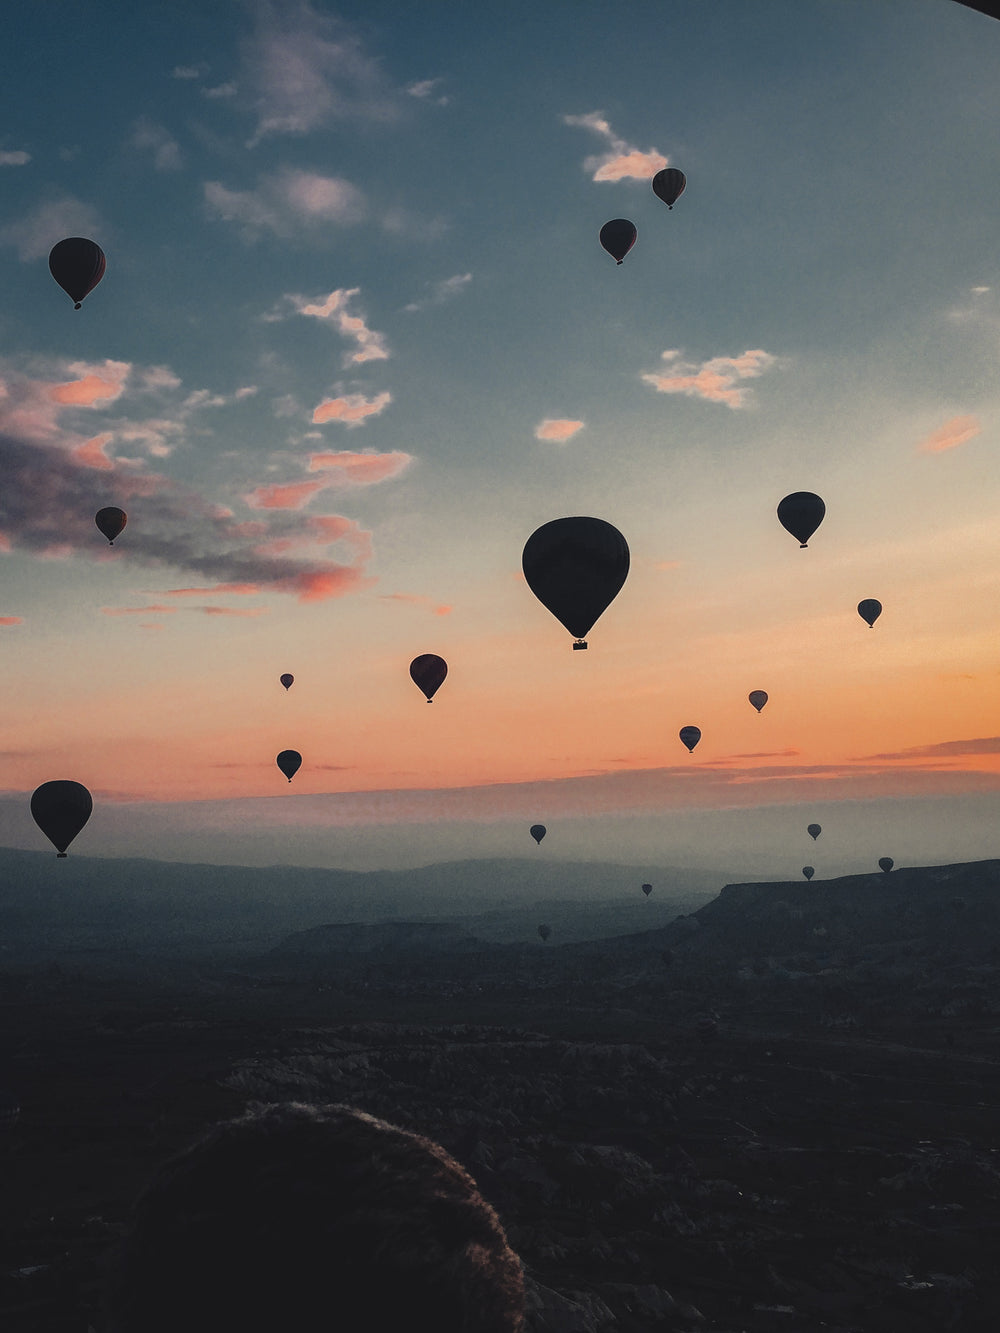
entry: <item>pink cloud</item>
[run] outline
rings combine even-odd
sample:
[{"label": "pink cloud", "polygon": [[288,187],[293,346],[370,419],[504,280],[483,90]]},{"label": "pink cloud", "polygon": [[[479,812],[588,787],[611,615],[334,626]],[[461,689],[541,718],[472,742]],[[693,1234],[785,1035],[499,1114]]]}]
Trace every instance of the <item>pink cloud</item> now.
[{"label": "pink cloud", "polygon": [[107,470],[112,469],[114,465],[105,452],[113,437],[109,432],[94,437],[72,451],[70,455],[83,465],[101,470]]},{"label": "pink cloud", "polygon": [[351,428],[361,425],[370,416],[380,414],[392,400],[392,394],[384,390],[371,400],[360,394],[350,394],[321,402],[313,411],[312,422],[320,424],[330,421],[338,421]]},{"label": "pink cloud", "polygon": [[18,625],[23,623],[23,618],[18,616],[8,616],[4,617],[0,617],[0,624],[5,626]]},{"label": "pink cloud", "polygon": [[257,595],[262,590],[258,583],[229,583],[227,584],[218,584],[208,587],[190,587],[167,590],[164,595],[175,597],[188,596],[203,596],[207,594],[246,595]]},{"label": "pink cloud", "polygon": [[322,481],[313,482],[306,481],[296,483],[278,484],[259,487],[244,498],[250,507],[258,509],[299,509],[309,502],[316,493],[324,488],[326,483]]},{"label": "pink cloud", "polygon": [[137,614],[174,614],[178,608],[164,605],[148,605],[140,607],[119,607],[115,608],[107,607],[101,607],[102,613],[109,616],[119,616]]},{"label": "pink cloud", "polygon": [[585,424],[584,422],[570,419],[544,419],[535,429],[535,438],[539,440],[564,442],[572,438]]},{"label": "pink cloud", "polygon": [[69,369],[80,374],[80,379],[53,386],[50,390],[51,399],[60,404],[86,407],[101,406],[114,401],[121,395],[132,367],[130,363],[107,361],[101,366],[88,366],[81,363],[72,364]]},{"label": "pink cloud", "polygon": [[981,433],[981,424],[975,416],[967,415],[952,418],[936,431],[929,435],[919,446],[921,452],[928,453],[942,452],[962,445]]},{"label": "pink cloud", "polygon": [[777,358],[760,349],[748,350],[738,357],[714,357],[700,364],[682,362],[680,350],[673,349],[662,352],[662,358],[670,369],[669,374],[643,373],[641,379],[662,393],[679,393],[709,401],[723,403],[734,410],[746,406],[748,399],[747,389],[734,387],[739,380],[758,377],[777,363]]},{"label": "pink cloud", "polygon": [[337,569],[299,574],[283,583],[282,590],[294,592],[300,602],[317,602],[344,595],[372,585],[374,580],[363,576],[362,571],[354,567],[341,567]]},{"label": "pink cloud", "polygon": [[405,470],[412,461],[412,456],[402,451],[396,451],[384,454],[373,453],[355,453],[344,451],[310,455],[309,471],[323,470],[331,473],[327,485],[371,485],[396,476]]},{"label": "pink cloud", "polygon": [[597,135],[607,146],[603,153],[585,159],[584,168],[593,173],[592,179],[596,181],[616,181],[624,179],[640,179],[649,181],[653,175],[668,164],[668,158],[657,150],[651,149],[644,152],[632,145],[615,133],[603,112],[597,111],[575,116],[565,115],[561,118],[565,124],[586,129]]},{"label": "pink cloud", "polygon": [[364,363],[371,360],[387,359],[389,355],[383,334],[368,327],[363,317],[348,312],[347,307],[351,300],[360,293],[360,288],[347,289],[336,289],[325,298],[309,301],[300,296],[292,295],[287,298],[301,315],[334,322],[340,334],[357,342],[357,350],[344,356],[344,366]]},{"label": "pink cloud", "polygon": [[267,608],[231,608],[213,605],[207,605],[200,608],[201,612],[208,615],[219,616],[250,617],[255,617],[266,614]]}]

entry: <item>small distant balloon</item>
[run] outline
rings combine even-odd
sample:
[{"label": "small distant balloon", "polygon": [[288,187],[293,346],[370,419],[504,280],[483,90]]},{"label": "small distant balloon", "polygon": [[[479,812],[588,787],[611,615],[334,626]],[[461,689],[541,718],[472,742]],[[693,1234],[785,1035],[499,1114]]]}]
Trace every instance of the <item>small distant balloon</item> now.
[{"label": "small distant balloon", "polygon": [[857,610],[862,619],[868,624],[869,628],[873,628],[875,620],[877,620],[883,610],[881,602],[876,599],[870,598],[861,601],[858,605]]},{"label": "small distant balloon", "polygon": [[822,831],[821,826],[817,823],[812,823],[807,826],[807,832],[809,833],[813,840],[816,840]]},{"label": "small distant balloon", "polygon": [[879,859],[878,864],[880,868],[884,873],[888,873],[893,869],[894,863],[893,858],[887,856]]},{"label": "small distant balloon", "polygon": [[532,837],[539,846],[546,833],[546,827],[540,824],[532,825],[529,831]]},{"label": "small distant balloon", "polygon": [[86,824],[93,810],[93,801],[89,790],[78,782],[67,780],[55,780],[44,783],[35,790],[30,800],[30,811],[37,825],[56,848],[59,858],[66,858],[66,849]]},{"label": "small distant balloon", "polygon": [[586,649],[585,636],[624,586],[630,567],[630,555],[625,536],[610,523],[593,517],[575,516],[550,521],[539,528],[528,539],[522,551],[522,568],[526,582],[531,591],[574,637],[574,649]]},{"label": "small distant balloon", "polygon": [[110,545],[114,545],[114,540],[125,528],[127,521],[127,516],[124,510],[117,507],[109,506],[99,510],[95,516],[95,523],[99,530],[108,540]]},{"label": "small distant balloon", "polygon": [[826,508],[824,501],[816,494],[808,492],[797,492],[783,498],[777,508],[777,515],[783,527],[800,542],[800,547],[805,548],[809,539],[816,530],[825,516]]},{"label": "small distant balloon", "polygon": [[700,729],[696,726],[689,725],[681,728],[679,734],[679,738],[689,751],[692,752],[701,739],[702,734]]},{"label": "small distant balloon", "polygon": [[752,690],[748,696],[749,701],[759,714],[768,700],[768,693],[762,690]]},{"label": "small distant balloon", "polygon": [[433,697],[447,676],[448,668],[444,659],[435,654],[423,654],[412,660],[409,670],[412,680],[425,695],[428,703],[433,702]]},{"label": "small distant balloon", "polygon": [[802,868],[802,873],[807,880],[811,880],[815,872],[814,867],[810,866],[806,866]]},{"label": "small distant balloon", "polygon": [[105,274],[106,258],[100,247],[91,240],[79,237],[72,237],[59,241],[49,253],[49,266],[51,274],[58,284],[75,303],[75,309],[79,310],[85,297],[95,288]]},{"label": "small distant balloon", "polygon": [[664,168],[655,174],[652,180],[652,190],[667,206],[671,212],[673,205],[683,192],[686,186],[686,178],[683,172],[675,168]]},{"label": "small distant balloon", "polygon": [[551,933],[551,928],[547,925],[538,925],[538,933],[542,940],[546,942],[549,938]]},{"label": "small distant balloon", "polygon": [[287,778],[290,784],[292,778],[299,769],[302,763],[302,757],[299,752],[292,750],[284,750],[277,755],[276,763],[280,770]]},{"label": "small distant balloon", "polygon": [[280,683],[282,684],[286,691],[289,690],[294,681],[294,676],[290,673],[283,673],[279,678]]},{"label": "small distant balloon", "polygon": [[621,265],[624,259],[635,243],[637,236],[637,229],[631,221],[619,218],[607,222],[601,229],[599,238],[601,246],[615,259],[617,264]]},{"label": "small distant balloon", "polygon": [[644,894],[648,899],[652,891],[652,885],[648,883],[644,883],[641,887]]}]

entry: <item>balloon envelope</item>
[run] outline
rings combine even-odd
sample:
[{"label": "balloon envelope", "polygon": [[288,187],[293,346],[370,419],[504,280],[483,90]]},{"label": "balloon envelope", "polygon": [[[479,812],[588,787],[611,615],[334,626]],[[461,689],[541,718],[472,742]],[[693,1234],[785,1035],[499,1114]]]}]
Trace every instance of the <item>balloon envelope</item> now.
[{"label": "balloon envelope", "polygon": [[294,682],[294,676],[290,673],[283,673],[279,678],[280,682],[287,691]]},{"label": "balloon envelope", "polygon": [[54,279],[75,303],[75,308],[79,309],[84,298],[99,283],[105,272],[106,260],[104,253],[96,243],[86,238],[72,237],[59,241],[49,253],[49,268]]},{"label": "balloon envelope", "polygon": [[596,518],[579,516],[554,520],[537,529],[526,542],[522,555],[522,567],[527,584],[533,593],[579,642],[576,646],[586,647],[583,640],[593,625],[622,588],[629,572],[630,558],[627,542],[621,532],[611,524]]},{"label": "balloon envelope", "polygon": [[423,654],[412,660],[409,668],[411,678],[426,696],[428,702],[432,702],[433,696],[447,676],[448,668],[443,658],[434,654]]},{"label": "balloon envelope", "polygon": [[546,834],[546,827],[540,824],[532,825],[529,832],[538,845]]},{"label": "balloon envelope", "polygon": [[641,886],[644,894],[647,898],[651,894],[652,890],[652,884],[645,883]]},{"label": "balloon envelope", "polygon": [[637,229],[631,221],[619,218],[607,222],[601,229],[599,238],[601,246],[615,259],[617,264],[621,265],[624,258],[635,243],[637,236]]},{"label": "balloon envelope", "polygon": [[878,864],[884,873],[888,873],[893,869],[894,861],[892,857],[883,857],[879,859]]},{"label": "balloon envelope", "polygon": [[816,823],[812,823],[807,826],[807,831],[814,840],[816,840],[820,834],[822,830],[820,825]]},{"label": "balloon envelope", "polygon": [[108,540],[112,546],[115,539],[125,528],[127,521],[127,516],[124,510],[117,507],[109,506],[99,510],[95,516],[95,523],[99,530]]},{"label": "balloon envelope", "polygon": [[287,778],[290,783],[294,775],[301,766],[302,760],[300,753],[293,750],[284,750],[276,756],[276,763],[280,770]]},{"label": "balloon envelope", "polygon": [[57,780],[44,783],[35,790],[30,801],[31,814],[38,826],[56,848],[59,857],[66,857],[66,849],[86,824],[92,812],[93,806],[92,796],[86,787],[77,782],[68,780]]},{"label": "balloon envelope", "polygon": [[551,928],[547,925],[539,925],[538,932],[543,941],[547,941],[551,933]]},{"label": "balloon envelope", "polygon": [[815,872],[813,866],[806,866],[802,868],[802,873],[807,880],[811,880]]},{"label": "balloon envelope", "polygon": [[762,690],[755,690],[750,692],[748,697],[749,701],[759,714],[768,700],[768,694]]},{"label": "balloon envelope", "polygon": [[873,628],[875,620],[877,620],[883,610],[881,602],[876,599],[870,598],[859,602],[857,609],[860,616],[867,623],[870,628]]},{"label": "balloon envelope", "polygon": [[689,752],[693,752],[693,750],[700,740],[702,734],[700,729],[695,726],[685,726],[680,729],[679,737],[682,742],[687,748]]},{"label": "balloon envelope", "polygon": [[806,547],[808,540],[818,527],[825,515],[826,509],[825,503],[819,496],[809,492],[796,492],[783,498],[777,508],[777,515],[783,527],[799,541],[801,547]]},{"label": "balloon envelope", "polygon": [[675,168],[665,168],[655,174],[652,180],[652,188],[654,192],[671,210],[674,203],[684,191],[686,184],[686,178],[683,172]]}]

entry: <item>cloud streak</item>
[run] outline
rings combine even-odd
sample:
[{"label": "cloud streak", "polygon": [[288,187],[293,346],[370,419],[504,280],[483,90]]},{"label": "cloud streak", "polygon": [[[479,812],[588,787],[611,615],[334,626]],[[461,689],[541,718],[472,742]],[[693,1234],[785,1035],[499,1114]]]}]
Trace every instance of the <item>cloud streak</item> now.
[{"label": "cloud streak", "polygon": [[326,297],[310,299],[295,294],[286,297],[298,314],[303,316],[331,322],[340,334],[356,344],[356,350],[345,355],[343,363],[345,367],[361,364],[374,360],[385,360],[390,355],[385,342],[385,335],[368,327],[364,317],[347,309],[352,299],[360,294],[360,288],[347,289],[336,289]]},{"label": "cloud streak", "polygon": [[658,373],[650,372],[641,374],[641,379],[661,393],[685,395],[723,404],[734,410],[746,407],[751,399],[749,390],[737,386],[741,380],[756,378],[777,364],[776,357],[760,349],[748,350],[737,357],[713,357],[701,363],[684,361],[680,349],[669,349],[661,354],[667,370]]},{"label": "cloud streak", "polygon": [[392,400],[392,395],[387,391],[383,391],[370,400],[361,394],[350,394],[322,401],[314,410],[311,420],[318,425],[331,421],[336,421],[350,428],[363,425],[369,417],[380,414]]},{"label": "cloud streak", "polygon": [[238,225],[245,239],[253,242],[267,231],[285,239],[303,236],[326,240],[329,225],[349,226],[362,221],[368,212],[363,192],[347,180],[298,169],[283,168],[278,171],[259,178],[257,188],[249,191],[232,190],[219,181],[206,181],[203,187],[204,199],[210,217]]},{"label": "cloud streak", "polygon": [[584,159],[584,169],[592,173],[592,179],[599,182],[632,179],[650,180],[653,175],[668,164],[668,158],[656,149],[642,150],[632,145],[615,133],[603,112],[595,111],[579,115],[565,115],[561,118],[564,124],[589,130],[604,142],[607,148],[601,153]]},{"label": "cloud streak", "polygon": [[1000,754],[1000,736],[943,742],[919,747],[913,747],[900,751],[864,756],[867,760],[899,761]]},{"label": "cloud streak", "polygon": [[535,438],[541,441],[549,441],[564,443],[574,437],[586,424],[582,421],[567,419],[547,419],[540,422],[536,427],[534,432]]},{"label": "cloud streak", "polygon": [[923,453],[938,453],[958,447],[979,435],[982,428],[978,419],[973,415],[955,416],[924,439],[919,446],[919,451]]}]

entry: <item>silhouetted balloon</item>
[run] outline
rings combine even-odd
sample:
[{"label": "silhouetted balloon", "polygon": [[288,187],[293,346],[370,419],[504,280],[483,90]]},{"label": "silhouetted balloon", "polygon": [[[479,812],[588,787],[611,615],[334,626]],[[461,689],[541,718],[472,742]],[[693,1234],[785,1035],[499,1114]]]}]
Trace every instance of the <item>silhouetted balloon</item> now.
[{"label": "silhouetted balloon", "polygon": [[532,825],[529,831],[531,835],[536,842],[536,844],[540,844],[546,833],[546,827],[540,824]]},{"label": "silhouetted balloon", "polygon": [[547,925],[542,924],[538,928],[538,933],[543,941],[547,941],[551,933],[551,928]]},{"label": "silhouetted balloon", "polygon": [[652,180],[652,188],[654,192],[672,211],[672,206],[684,191],[686,184],[686,178],[683,172],[675,168],[664,168],[655,174]]},{"label": "silhouetted balloon", "polygon": [[302,756],[294,750],[283,750],[276,758],[276,763],[280,770],[287,778],[290,783],[294,775],[300,767],[302,762]]},{"label": "silhouetted balloon", "polygon": [[412,679],[425,695],[428,703],[432,702],[434,695],[447,676],[448,668],[444,659],[434,654],[423,654],[412,660],[409,670]]},{"label": "silhouetted balloon", "polygon": [[869,628],[873,628],[875,620],[877,620],[882,611],[882,603],[876,599],[870,598],[861,601],[858,605],[857,609],[860,616],[868,624]]},{"label": "silhouetted balloon", "polygon": [[635,243],[637,236],[637,230],[634,224],[626,219],[613,219],[605,224],[601,229],[599,238],[601,246],[615,259],[617,264],[621,265],[624,258]]},{"label": "silhouetted balloon", "polygon": [[814,840],[816,840],[820,834],[822,830],[820,825],[816,823],[812,823],[807,826],[807,831]]},{"label": "silhouetted balloon", "polygon": [[279,678],[280,683],[282,684],[287,691],[294,682],[294,676],[290,673],[283,673]]},{"label": "silhouetted balloon", "polygon": [[652,885],[647,883],[643,883],[641,887],[644,894],[648,899],[652,891]]},{"label": "silhouetted balloon", "polygon": [[879,859],[878,864],[880,868],[884,873],[888,873],[893,869],[894,863],[893,858],[885,856]]},{"label": "silhouetted balloon", "polygon": [[748,697],[749,701],[759,714],[768,700],[768,694],[762,690],[755,690],[750,692]]},{"label": "silhouetted balloon", "polygon": [[814,867],[810,866],[806,866],[802,868],[802,873],[807,880],[811,880],[815,872]]},{"label": "silhouetted balloon", "polygon": [[66,849],[86,824],[93,810],[93,799],[87,788],[78,782],[67,780],[57,780],[44,783],[35,790],[30,800],[30,811],[37,825],[57,849],[58,857],[66,857]]},{"label": "silhouetted balloon", "polygon": [[574,649],[586,648],[585,636],[621,589],[629,573],[630,559],[628,545],[623,535],[611,524],[596,518],[580,516],[554,520],[537,529],[526,542],[522,555],[522,567],[527,584],[534,594],[575,638]]},{"label": "silhouetted balloon", "polygon": [[777,514],[782,526],[798,540],[803,548],[807,546],[808,540],[823,520],[826,510],[825,503],[819,496],[809,492],[796,492],[783,498],[777,508]]},{"label": "silhouetted balloon", "polygon": [[117,507],[109,506],[99,510],[95,517],[95,523],[99,530],[108,540],[110,545],[114,545],[114,540],[125,528],[127,521],[127,516],[124,510]]},{"label": "silhouetted balloon", "polygon": [[58,284],[74,301],[76,309],[80,309],[83,300],[96,286],[104,275],[106,267],[106,258],[100,247],[88,238],[72,237],[58,242],[51,250],[49,256],[49,266],[51,274]]},{"label": "silhouetted balloon", "polygon": [[679,733],[679,737],[690,753],[694,751],[693,750],[700,740],[702,734],[700,729],[696,726],[689,725],[681,728]]}]

